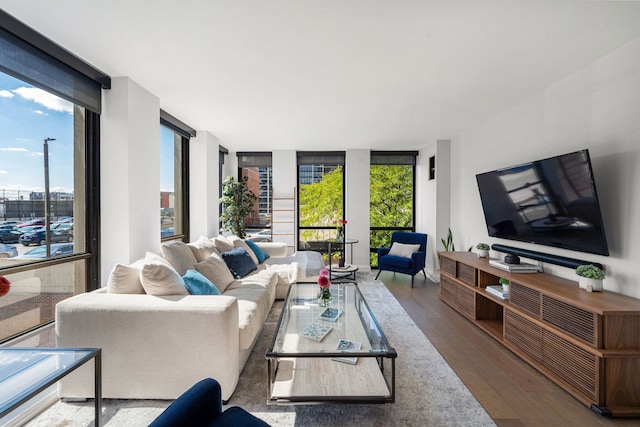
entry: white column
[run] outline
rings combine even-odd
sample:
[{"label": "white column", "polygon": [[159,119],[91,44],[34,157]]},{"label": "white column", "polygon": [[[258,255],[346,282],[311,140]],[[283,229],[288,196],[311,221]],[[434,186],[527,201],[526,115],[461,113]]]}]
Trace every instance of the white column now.
[{"label": "white column", "polygon": [[189,148],[190,192],[190,241],[195,241],[201,236],[212,237],[218,235],[219,216],[219,139],[207,131],[198,130],[195,138],[191,139]]},{"label": "white column", "polygon": [[272,153],[272,163],[273,175],[272,180],[273,198],[272,229],[273,241],[285,242],[288,247],[288,253],[291,254],[295,250],[297,235],[296,225],[297,193],[297,159],[295,150],[274,150]]},{"label": "white column", "polygon": [[[349,258],[351,254],[346,254],[349,262],[359,267],[361,271],[370,271],[369,251],[370,245],[370,184],[370,150],[366,149],[346,150],[345,167],[345,194],[346,204],[345,209],[347,224],[345,238],[359,240],[353,247],[353,261]],[[348,244],[346,249],[350,251]]]},{"label": "white column", "polygon": [[160,240],[160,139],[159,119],[160,105],[158,98],[127,77],[116,77],[111,80],[112,88],[103,92],[103,111],[101,117],[101,140],[100,144],[101,166],[101,266],[102,286],[106,286],[106,280],[115,263],[129,263],[144,256],[146,251],[158,251]]}]

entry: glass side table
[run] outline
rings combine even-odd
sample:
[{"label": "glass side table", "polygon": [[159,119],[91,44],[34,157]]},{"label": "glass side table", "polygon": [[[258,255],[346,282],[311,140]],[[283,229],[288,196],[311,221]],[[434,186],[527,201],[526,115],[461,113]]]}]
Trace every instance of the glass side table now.
[{"label": "glass side table", "polygon": [[342,253],[346,261],[346,245],[350,246],[350,259],[353,264],[353,244],[360,242],[355,239],[345,239],[341,240],[335,239],[327,239],[326,241],[328,245],[329,259],[328,267],[330,280],[337,280],[342,279],[355,280],[358,267],[351,264],[347,264],[343,267],[336,267],[332,265],[332,246],[341,247],[341,249],[336,249],[336,251],[342,252]]},{"label": "glass side table", "polygon": [[102,405],[101,348],[73,348],[7,347],[0,349],[0,419],[8,414],[90,360],[94,358],[95,412],[95,426],[100,427],[102,423],[101,409]]}]

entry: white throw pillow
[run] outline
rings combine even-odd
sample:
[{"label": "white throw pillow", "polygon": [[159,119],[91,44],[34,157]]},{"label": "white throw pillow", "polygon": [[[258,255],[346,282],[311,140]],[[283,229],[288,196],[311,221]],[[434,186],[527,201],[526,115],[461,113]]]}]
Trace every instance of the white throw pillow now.
[{"label": "white throw pillow", "polygon": [[187,245],[191,250],[195,257],[197,262],[200,262],[205,260],[215,252],[217,251],[212,241],[205,236],[201,236],[196,242],[192,242],[187,244]]},{"label": "white throw pillow", "polygon": [[169,242],[161,243],[161,252],[163,257],[170,263],[180,276],[184,276],[187,270],[193,270],[196,263],[198,262],[191,249],[182,241],[173,241]]},{"label": "white throw pillow", "polygon": [[224,261],[215,254],[206,260],[196,264],[194,268],[209,280],[222,292],[235,280],[233,275]]},{"label": "white throw pillow", "polygon": [[213,239],[213,243],[220,253],[226,252],[230,251],[234,249],[233,243],[228,240],[225,236],[219,235]]},{"label": "white throw pillow", "polygon": [[110,273],[107,284],[107,293],[122,294],[146,294],[140,279],[140,271],[143,265],[143,260],[139,260],[130,265],[120,264],[116,264]]},{"label": "white throw pillow", "polygon": [[167,260],[156,254],[147,252],[143,266],[140,272],[140,280],[144,289],[147,294],[158,296],[169,295],[190,295],[184,284],[182,277],[176,271]]},{"label": "white throw pillow", "polygon": [[392,245],[388,254],[391,255],[406,258],[411,258],[412,253],[418,252],[420,248],[420,244],[406,244],[395,242]]},{"label": "white throw pillow", "polygon": [[254,252],[242,239],[237,236],[230,236],[228,239],[233,243],[234,247],[235,248],[240,247],[244,248],[256,265],[260,264],[260,263],[257,257]]}]

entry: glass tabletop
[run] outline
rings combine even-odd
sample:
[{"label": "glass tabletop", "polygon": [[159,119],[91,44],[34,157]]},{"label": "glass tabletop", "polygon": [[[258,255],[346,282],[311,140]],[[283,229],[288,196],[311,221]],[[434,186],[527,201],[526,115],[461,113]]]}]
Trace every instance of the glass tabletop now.
[{"label": "glass tabletop", "polygon": [[99,349],[71,349],[49,348],[0,348],[0,416],[4,415],[23,402],[51,385],[68,373],[95,356]]},{"label": "glass tabletop", "polygon": [[267,357],[332,357],[346,352],[361,356],[395,356],[395,350],[389,344],[378,323],[357,286],[355,282],[333,283],[330,288],[332,299],[329,307],[321,307],[317,298],[319,287],[316,283],[298,283],[292,284],[282,310],[276,333],[271,346],[267,353]]}]

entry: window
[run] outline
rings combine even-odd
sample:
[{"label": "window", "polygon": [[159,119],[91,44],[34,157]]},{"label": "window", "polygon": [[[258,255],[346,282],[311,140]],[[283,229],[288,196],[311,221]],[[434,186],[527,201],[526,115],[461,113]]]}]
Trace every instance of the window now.
[{"label": "window", "polygon": [[336,238],[336,221],[344,219],[345,215],[344,208],[344,152],[299,152],[297,160],[298,166],[298,250],[315,250],[326,254],[328,250],[326,239]]},{"label": "window", "polygon": [[[0,144],[0,274],[11,282],[10,292],[0,298],[0,343],[53,321],[55,304],[75,294],[97,288],[99,273],[97,250],[99,239],[99,175],[98,165],[101,89],[110,87],[109,78],[0,10]],[[37,345],[55,345],[51,340]]]},{"label": "window", "polygon": [[247,176],[247,187],[257,198],[254,204],[254,209],[252,213],[245,218],[247,238],[256,241],[271,241],[272,205],[272,157],[271,153],[263,152],[237,152],[238,162],[238,180],[243,179]]},{"label": "window", "polygon": [[377,267],[377,250],[381,247],[389,247],[392,231],[415,231],[415,167],[417,152],[390,152],[372,151],[371,155],[370,178],[370,259],[372,267]]},{"label": "window", "polygon": [[160,130],[160,210],[161,240],[181,239],[186,241],[189,235],[188,188],[189,171],[188,167],[189,157],[189,138],[196,135],[195,131],[166,112],[161,111]]}]

